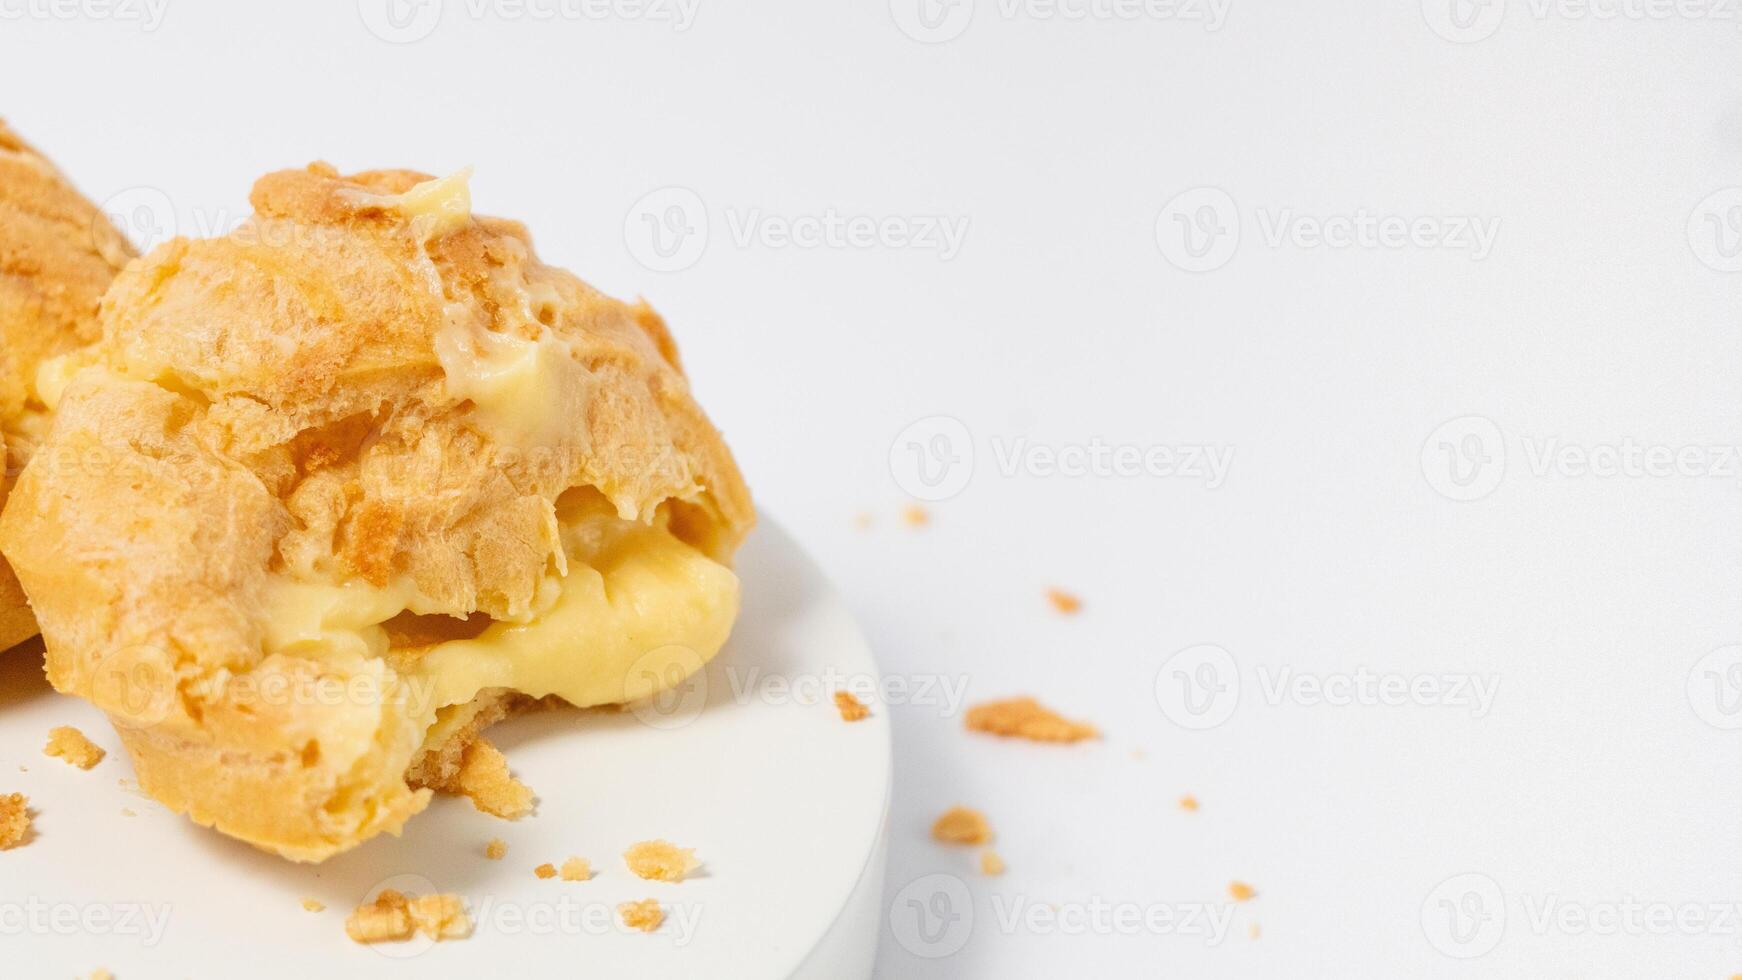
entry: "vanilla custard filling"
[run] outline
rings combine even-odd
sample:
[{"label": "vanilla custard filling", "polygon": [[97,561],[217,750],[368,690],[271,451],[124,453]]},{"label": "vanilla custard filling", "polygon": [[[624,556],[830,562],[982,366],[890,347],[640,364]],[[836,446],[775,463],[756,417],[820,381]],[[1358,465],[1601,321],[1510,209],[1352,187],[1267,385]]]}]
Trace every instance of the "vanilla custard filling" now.
[{"label": "vanilla custard filling", "polygon": [[602,500],[558,515],[567,570],[548,572],[531,614],[522,622],[494,621],[477,635],[396,651],[388,623],[402,613],[440,615],[408,580],[395,580],[382,588],[358,579],[338,583],[299,581],[280,574],[269,583],[265,601],[265,653],[306,658],[358,670],[377,657],[394,664],[404,688],[408,718],[428,731],[441,708],[468,703],[487,688],[508,688],[536,697],[556,695],[580,707],[645,699],[682,681],[718,652],[726,641],[738,609],[738,583],[734,572],[672,535],[660,522],[645,524],[616,517]]}]

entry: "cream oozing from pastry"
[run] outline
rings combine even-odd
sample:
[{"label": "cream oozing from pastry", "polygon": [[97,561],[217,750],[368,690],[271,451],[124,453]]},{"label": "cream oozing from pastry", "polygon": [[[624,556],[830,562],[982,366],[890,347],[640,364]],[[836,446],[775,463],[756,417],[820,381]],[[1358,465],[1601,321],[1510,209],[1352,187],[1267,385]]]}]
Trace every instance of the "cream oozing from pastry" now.
[{"label": "cream oozing from pastry", "polygon": [[507,688],[536,697],[555,695],[581,707],[640,700],[680,683],[723,647],[738,610],[738,580],[732,571],[674,536],[659,519],[649,525],[619,518],[598,498],[558,509],[565,569],[549,571],[525,621],[494,621],[475,636],[444,640],[395,655],[391,622],[404,613],[425,616],[452,615],[429,604],[409,580],[396,579],[381,587],[356,578],[340,583],[303,581],[280,575],[270,580],[265,601],[265,653],[307,658],[355,668],[372,659],[388,659],[403,678],[409,718],[427,731],[441,708],[468,703],[485,689]]},{"label": "cream oozing from pastry", "polygon": [[[265,651],[357,666],[370,659],[387,659],[406,682],[408,719],[424,728],[427,745],[440,741],[445,724],[437,725],[440,709],[469,704],[482,690],[506,688],[536,697],[556,695],[580,707],[640,700],[679,684],[718,652],[728,637],[738,609],[738,581],[731,570],[673,534],[662,511],[649,522],[631,519],[594,491],[567,494],[551,512],[557,547],[531,608],[522,619],[494,621],[474,636],[461,636],[396,652],[392,623],[404,614],[435,618],[457,629],[470,611],[440,607],[403,576],[379,587],[357,577],[340,583],[274,575],[265,593]],[[449,398],[470,402],[472,423],[499,444],[514,448],[585,451],[585,408],[593,396],[591,377],[567,344],[546,325],[547,311],[560,303],[551,285],[515,279],[500,283],[517,301],[502,310],[519,332],[483,329],[465,304],[444,299],[445,320],[433,340]],[[470,220],[468,170],[370,201],[397,210],[411,221],[432,289],[442,282],[426,244]]]}]

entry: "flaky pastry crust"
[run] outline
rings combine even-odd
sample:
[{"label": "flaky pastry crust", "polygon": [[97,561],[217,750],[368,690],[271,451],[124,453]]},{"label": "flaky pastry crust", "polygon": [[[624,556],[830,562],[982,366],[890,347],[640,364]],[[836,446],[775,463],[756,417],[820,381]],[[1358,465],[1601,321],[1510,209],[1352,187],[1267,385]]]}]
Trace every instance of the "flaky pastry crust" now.
[{"label": "flaky pastry crust", "polygon": [[[134,253],[112,224],[47,160],[0,120],[0,423],[9,459],[0,487],[0,505],[33,445],[35,427],[26,416],[42,411],[32,396],[36,370],[42,361],[94,341],[100,333],[96,316],[102,295],[117,272]],[[37,628],[21,587],[10,566],[0,560],[0,649],[12,646],[36,634]]]},{"label": "flaky pastry crust", "polygon": [[[623,520],[667,520],[674,536],[725,562],[754,521],[749,494],[724,443],[692,397],[666,325],[645,303],[625,304],[536,259],[526,228],[510,220],[410,218],[394,199],[431,178],[401,169],[344,177],[322,163],[262,177],[251,194],[255,217],[228,237],[167,242],[127,268],[102,302],[102,340],[80,355],[44,444],[21,475],[0,525],[0,549],[12,562],[41,619],[53,685],[91,700],[110,715],[148,793],[198,821],[296,860],[318,860],[401,825],[426,805],[430,790],[407,783],[439,784],[458,754],[454,744],[435,746],[391,699],[313,697],[326,681],[370,681],[391,695],[401,684],[391,655],[348,665],[263,651],[269,578],[286,575],[407,583],[446,616],[524,617],[554,560],[553,504],[568,490],[593,487]],[[446,383],[441,343],[458,328],[480,338],[558,339],[586,381],[562,402],[563,430],[531,446],[512,441]],[[482,694],[493,712],[503,692]]]}]

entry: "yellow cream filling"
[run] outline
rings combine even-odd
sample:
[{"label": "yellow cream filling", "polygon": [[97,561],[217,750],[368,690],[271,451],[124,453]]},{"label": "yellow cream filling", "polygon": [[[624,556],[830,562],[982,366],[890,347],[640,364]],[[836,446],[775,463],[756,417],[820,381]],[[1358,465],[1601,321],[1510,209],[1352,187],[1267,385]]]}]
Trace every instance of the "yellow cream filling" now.
[{"label": "yellow cream filling", "polygon": [[738,583],[734,572],[672,535],[661,523],[647,524],[617,518],[600,500],[559,514],[567,572],[549,572],[532,613],[522,622],[496,621],[472,638],[448,640],[415,650],[393,651],[387,622],[402,613],[440,614],[408,580],[396,580],[381,588],[357,579],[338,584],[274,578],[265,599],[265,653],[310,658],[354,669],[375,658],[389,658],[398,668],[409,717],[428,731],[442,707],[468,703],[486,688],[508,688],[537,697],[555,695],[582,707],[647,698],[679,683],[713,657],[725,643],[738,609]]},{"label": "yellow cream filling", "polygon": [[490,331],[473,329],[464,323],[450,322],[436,333],[435,348],[449,396],[457,400],[471,400],[478,426],[502,444],[522,446],[584,445],[586,431],[571,421],[586,418],[585,409],[592,397],[591,378],[563,340],[547,331],[536,340]]}]

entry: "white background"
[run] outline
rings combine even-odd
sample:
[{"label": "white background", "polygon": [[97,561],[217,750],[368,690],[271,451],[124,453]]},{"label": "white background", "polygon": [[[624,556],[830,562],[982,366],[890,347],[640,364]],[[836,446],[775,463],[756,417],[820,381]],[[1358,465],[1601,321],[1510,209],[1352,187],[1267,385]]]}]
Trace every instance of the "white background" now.
[{"label": "white background", "polygon": [[[974,906],[960,950],[883,937],[880,977],[1142,976],[1723,977],[1742,970],[1742,767],[1735,651],[1700,659],[1742,638],[1737,542],[1742,383],[1737,197],[1701,202],[1742,182],[1742,15],[1729,3],[1467,6],[1463,30],[1443,2],[1234,2],[1223,10],[1096,6],[1085,19],[1013,0],[959,0],[933,32],[905,0],[701,1],[688,22],[628,5],[543,19],[512,3],[415,6],[399,31],[376,2],[262,3],[168,0],[158,23],[141,8],[0,0],[0,87],[9,119],[93,194],[192,235],[233,226],[254,175],[323,158],[346,170],[401,165],[438,173],[473,164],[476,208],[528,222],[544,255],[615,295],[646,295],[670,318],[701,399],[732,442],[765,512],[789,526],[849,596],[889,676],[908,686],[967,683],[969,701],[1026,692],[1105,729],[1102,743],[1060,749],[973,737],[938,697],[892,698],[897,769],[888,896],[937,871],[966,881]],[[1015,448],[1213,446],[1235,454],[1225,481],[1106,470],[1070,477],[1004,458]],[[1282,672],[1332,684],[1362,668],[1420,684],[1454,675],[1499,684],[1489,712],[1453,703],[1327,704],[1272,685]],[[899,519],[915,483],[903,429],[938,415],[960,420],[969,439],[937,445],[967,485],[914,530]],[[968,228],[954,254],[897,238],[799,247],[764,236],[833,213],[915,228],[938,216]],[[1176,650],[1222,646],[1225,722],[1202,732],[1179,725]],[[1233,878],[1258,888],[1223,938],[1096,919],[1098,904],[1146,912],[1222,906]],[[1601,476],[1538,458],[1547,446],[1598,452],[1627,442],[1693,453],[1683,473]],[[959,801],[989,814],[1009,873],[981,878],[970,853],[930,843],[929,819]],[[1328,247],[1297,236],[1359,214],[1423,222],[1422,244]],[[669,272],[646,236],[675,201],[708,226]],[[1175,216],[1224,231],[1216,268],[1194,273]],[[1468,219],[1496,232],[1486,253],[1433,234]],[[1605,918],[1627,902],[1655,903],[1684,924]],[[1085,598],[1078,617],[1053,614],[1042,597],[1055,584]],[[1495,486],[1476,501],[1453,479],[1472,476]],[[1062,927],[1018,914],[1055,905]]]}]

